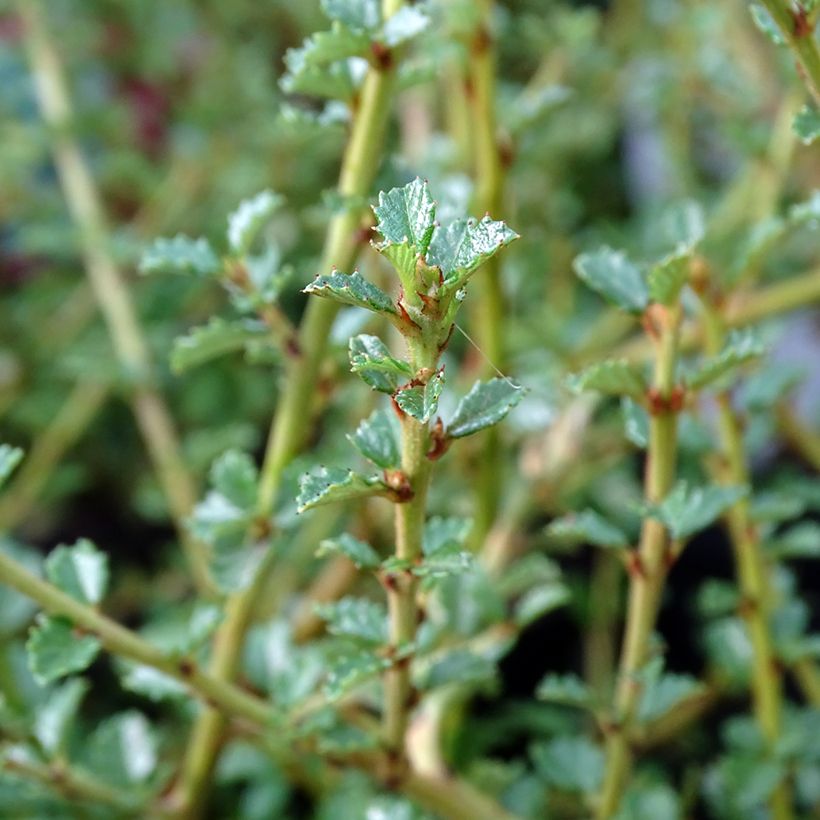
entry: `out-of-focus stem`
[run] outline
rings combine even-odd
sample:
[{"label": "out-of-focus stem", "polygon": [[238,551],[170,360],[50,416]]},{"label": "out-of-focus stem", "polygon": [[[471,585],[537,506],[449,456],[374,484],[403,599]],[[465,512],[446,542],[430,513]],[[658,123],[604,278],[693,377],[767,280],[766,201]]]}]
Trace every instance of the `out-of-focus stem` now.
[{"label": "out-of-focus stem", "polygon": [[621,563],[615,555],[606,550],[600,550],[595,554],[590,584],[590,600],[584,650],[584,667],[586,681],[594,691],[599,693],[608,692],[611,685],[616,660],[615,631],[619,606],[622,570]]}]

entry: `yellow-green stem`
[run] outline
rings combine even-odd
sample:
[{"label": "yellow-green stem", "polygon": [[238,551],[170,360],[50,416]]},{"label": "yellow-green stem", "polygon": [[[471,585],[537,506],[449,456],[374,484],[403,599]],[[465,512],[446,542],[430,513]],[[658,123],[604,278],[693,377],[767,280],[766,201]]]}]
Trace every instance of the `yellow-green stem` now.
[{"label": "yellow-green stem", "polygon": [[170,412],[153,382],[153,370],[148,347],[139,324],[124,278],[109,249],[108,228],[96,186],[78,146],[71,133],[72,115],[70,100],[61,64],[47,29],[38,0],[26,0],[17,4],[25,28],[25,39],[42,116],[53,132],[52,150],[61,185],[74,222],[79,230],[86,271],[96,299],[105,319],[114,348],[121,365],[134,384],[131,400],[132,408],[166,498],[197,587],[201,590],[211,589],[204,549],[188,536],[184,523],[195,502],[196,492],[182,457],[177,435]]},{"label": "yellow-green stem", "polygon": [[[772,749],[780,737],[782,704],[782,683],[769,625],[772,604],[765,563],[758,536],[750,516],[748,499],[741,499],[729,509],[726,519],[734,551],[737,577],[743,603],[741,608],[752,646],[752,690],[753,710],[762,735]],[[717,396],[718,412],[718,427],[722,461],[715,477],[723,483],[738,486],[749,485],[749,475],[740,424],[728,393],[722,392]],[[717,309],[707,301],[703,308],[706,352],[714,357],[722,350],[725,340],[725,328]],[[793,816],[791,795],[787,786],[782,783],[772,795],[770,804],[774,820],[787,820]]]},{"label": "yellow-green stem", "polygon": [[[606,739],[606,760],[605,775],[597,813],[599,818],[609,818],[615,814],[628,781],[632,755],[629,738],[642,691],[636,676],[648,659],[650,637],[654,628],[666,574],[668,536],[662,523],[654,518],[646,518],[643,525],[635,566],[630,575],[625,631],[621,653],[614,705],[613,722]],[[658,406],[650,416],[650,423],[644,491],[646,501],[651,504],[660,502],[668,493],[674,480],[677,451],[677,413],[672,405],[679,341],[680,309],[676,307],[664,312],[656,354],[653,387]]]}]

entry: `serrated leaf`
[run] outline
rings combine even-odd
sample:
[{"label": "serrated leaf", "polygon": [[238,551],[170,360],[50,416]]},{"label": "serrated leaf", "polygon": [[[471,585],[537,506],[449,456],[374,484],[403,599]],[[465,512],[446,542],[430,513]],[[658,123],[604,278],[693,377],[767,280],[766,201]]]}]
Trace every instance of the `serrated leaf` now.
[{"label": "serrated leaf", "polygon": [[371,50],[371,38],[367,33],[355,30],[338,21],[334,21],[329,31],[318,32],[305,39],[299,51],[298,57],[290,56],[288,64],[290,71],[295,65],[297,72],[303,71],[308,67],[319,66],[353,57],[366,57]]},{"label": "serrated leaf", "polygon": [[366,280],[356,271],[348,275],[333,271],[329,274],[318,275],[302,292],[332,299],[340,303],[354,306],[385,315],[397,315],[397,310],[390,297],[380,289]]},{"label": "serrated leaf", "polygon": [[106,591],[109,579],[108,556],[97,549],[92,542],[86,539],[80,539],[72,546],[61,545],[54,549],[45,560],[46,575],[54,585],[81,602],[96,605],[101,601]]},{"label": "serrated leaf", "polygon": [[674,539],[686,538],[707,527],[715,521],[730,507],[748,494],[748,488],[744,487],[711,485],[707,487],[690,487],[686,481],[680,481],[658,507],[652,513],[663,522]]},{"label": "serrated leaf", "polygon": [[431,689],[453,683],[474,685],[490,682],[495,679],[497,672],[495,663],[488,658],[465,649],[458,648],[448,651],[444,655],[433,660],[419,677],[418,686],[422,689]]},{"label": "serrated leaf", "polygon": [[80,703],[91,686],[85,679],[73,678],[50,691],[44,702],[38,706],[32,730],[34,736],[42,748],[52,757],[61,754],[65,746],[67,733],[76,716]]},{"label": "serrated leaf", "polygon": [[297,501],[297,508],[300,513],[321,505],[376,495],[385,493],[387,489],[379,476],[367,477],[346,469],[321,467],[316,473],[308,473],[301,477]]},{"label": "serrated leaf", "polygon": [[464,286],[472,274],[486,261],[492,257],[503,247],[516,240],[519,236],[502,222],[492,220],[488,215],[479,220],[471,219],[458,220],[443,228],[436,230],[429,248],[427,261],[432,266],[440,266],[444,279],[444,290],[455,291]]},{"label": "serrated leaf", "polygon": [[175,339],[170,359],[172,369],[178,374],[226,354],[242,350],[248,350],[249,345],[263,343],[271,338],[270,329],[261,321],[246,319],[229,321],[213,316],[206,325],[192,328],[188,333]]},{"label": "serrated leaf", "polygon": [[321,557],[331,554],[340,554],[346,556],[360,569],[368,569],[373,570],[378,568],[380,564],[380,556],[370,545],[346,533],[332,539],[326,539],[320,543],[316,556]]},{"label": "serrated leaf", "polygon": [[449,546],[463,547],[469,535],[473,522],[470,518],[433,516],[425,523],[422,540],[422,547],[424,555],[432,555]]},{"label": "serrated leaf", "polygon": [[421,423],[425,424],[436,414],[438,407],[438,401],[444,386],[444,375],[442,369],[431,376],[425,385],[414,386],[401,389],[395,394],[395,401],[401,410]]},{"label": "serrated leaf", "polygon": [[370,653],[359,653],[358,655],[341,658],[330,667],[324,687],[324,693],[330,701],[336,700],[361,683],[380,674],[390,666],[390,661]]},{"label": "serrated leaf", "polygon": [[386,20],[379,34],[378,38],[382,43],[390,48],[394,48],[412,39],[428,28],[431,21],[429,16],[423,10],[416,6],[403,5]]},{"label": "serrated leaf", "polygon": [[570,513],[551,522],[548,526],[546,531],[550,536],[561,540],[579,543],[587,543],[601,547],[625,548],[630,544],[627,536],[617,527],[590,508],[577,513]]},{"label": "serrated leaf", "polygon": [[536,771],[549,785],[564,791],[586,793],[595,793],[602,782],[604,771],[604,755],[601,749],[585,737],[577,736],[557,737],[549,742],[540,742],[532,745],[530,752]]},{"label": "serrated leaf", "polygon": [[76,634],[73,625],[67,619],[46,616],[41,613],[30,632],[26,645],[30,668],[36,680],[44,685],[67,675],[82,671],[92,663],[101,649],[101,642],[95,636]]},{"label": "serrated leaf", "polygon": [[398,467],[401,461],[400,424],[394,412],[379,408],[372,413],[368,418],[360,423],[355,433],[348,438],[361,454],[377,466],[387,469]]},{"label": "serrated leaf", "polygon": [[474,565],[474,559],[471,553],[467,552],[456,543],[450,542],[427,554],[421,563],[411,567],[410,571],[419,578],[440,578],[450,575],[469,571]]},{"label": "serrated leaf", "polygon": [[688,675],[669,673],[664,673],[644,686],[638,709],[638,720],[642,722],[649,722],[657,719],[676,708],[680,703],[704,691],[703,683]]},{"label": "serrated leaf", "polygon": [[[289,49],[285,56],[285,62],[288,72],[280,79],[280,87],[287,93],[299,93],[331,99],[349,101],[355,94],[363,72],[359,71],[355,76],[351,66],[356,62],[355,58],[321,65],[311,64],[306,57],[305,47],[297,49]],[[368,65],[361,59],[363,69]]]},{"label": "serrated leaf", "polygon": [[548,613],[567,604],[571,599],[571,593],[565,585],[559,582],[553,581],[548,583],[536,586],[526,592],[515,604],[512,618],[519,627],[525,627]]},{"label": "serrated leaf", "polygon": [[649,301],[649,289],[639,268],[629,260],[625,252],[605,246],[594,252],[584,253],[575,258],[573,267],[580,279],[589,287],[597,292],[608,301],[628,312],[641,314],[646,308]]},{"label": "serrated leaf", "polygon": [[643,399],[647,390],[647,384],[642,370],[637,366],[625,360],[607,360],[593,365],[579,373],[568,376],[567,381],[569,388],[577,393],[592,390],[606,395],[623,396],[629,396],[637,400]]},{"label": "serrated leaf", "polygon": [[156,744],[151,727],[146,718],[139,712],[132,710],[114,716],[104,721],[93,734],[89,743],[89,760],[92,767],[103,780],[120,785],[133,785],[145,782],[155,771],[157,763],[157,755]]},{"label": "serrated leaf", "polygon": [[792,125],[792,130],[804,145],[811,145],[820,135],[820,111],[814,108],[805,105],[795,116]]},{"label": "serrated leaf", "polygon": [[675,305],[683,287],[687,282],[691,260],[691,252],[689,248],[681,248],[671,253],[652,266],[649,271],[647,278],[649,293],[652,300],[661,304],[669,306]]},{"label": "serrated leaf", "polygon": [[334,635],[351,638],[374,646],[386,643],[388,639],[387,630],[388,619],[385,606],[365,598],[346,597],[334,603],[316,604],[315,613],[326,622],[328,631]]},{"label": "serrated leaf", "polygon": [[243,256],[247,254],[260,231],[270,219],[272,215],[282,204],[283,198],[269,190],[264,190],[256,195],[241,202],[235,211],[228,216],[228,225],[227,236],[230,249],[237,256]]},{"label": "serrated leaf", "polygon": [[0,444],[0,486],[1,488],[23,458],[24,453],[22,449],[5,444]]},{"label": "serrated leaf", "polygon": [[381,20],[381,12],[378,0],[322,0],[321,5],[323,12],[330,18],[355,29],[364,30],[377,28]]},{"label": "serrated leaf", "polygon": [[222,271],[222,264],[205,238],[194,239],[180,234],[171,239],[159,238],[144,252],[139,265],[139,271],[143,274],[178,274],[205,277],[214,276]]},{"label": "serrated leaf", "polygon": [[412,379],[414,373],[408,364],[391,356],[388,348],[379,338],[371,335],[361,334],[350,339],[349,348],[349,357],[352,371],[358,374],[372,389],[392,395],[400,385]]},{"label": "serrated leaf", "polygon": [[247,453],[234,449],[227,451],[217,458],[212,465],[210,472],[210,479],[212,487],[233,504],[244,510],[252,509],[256,503],[258,478],[258,470],[252,458]]},{"label": "serrated leaf", "polygon": [[500,422],[514,406],[518,404],[525,391],[504,378],[494,378],[486,382],[477,381],[468,393],[459,403],[447,427],[447,435],[451,438],[458,438],[470,435]]},{"label": "serrated leaf", "polygon": [[536,697],[541,700],[581,708],[591,708],[594,702],[594,697],[592,692],[589,688],[577,675],[549,673],[541,680],[536,690]]},{"label": "serrated leaf", "polygon": [[697,371],[688,377],[687,382],[692,389],[700,389],[716,381],[726,374],[743,364],[764,355],[765,348],[750,331],[742,332],[735,331],[730,335],[724,348],[719,354],[706,360]]},{"label": "serrated leaf", "polygon": [[698,245],[705,235],[706,229],[705,217],[702,207],[695,200],[684,200],[674,203],[665,208],[661,216],[659,228],[666,243],[675,247],[678,252],[691,251]]}]

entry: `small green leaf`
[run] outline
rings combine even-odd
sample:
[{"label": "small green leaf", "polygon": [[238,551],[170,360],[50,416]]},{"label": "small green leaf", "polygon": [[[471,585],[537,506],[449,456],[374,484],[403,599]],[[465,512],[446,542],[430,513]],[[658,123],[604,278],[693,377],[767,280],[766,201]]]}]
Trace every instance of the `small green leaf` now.
[{"label": "small green leaf", "polygon": [[301,72],[308,68],[320,66],[352,57],[366,57],[371,49],[371,40],[368,34],[353,29],[335,20],[328,31],[317,32],[305,40],[295,56],[289,52],[288,66],[291,71]]},{"label": "small green leaf", "polygon": [[758,523],[780,523],[794,519],[803,514],[806,509],[807,503],[806,499],[798,491],[781,490],[775,489],[757,493],[752,497],[750,513],[752,519]]},{"label": "small green leaf", "polygon": [[358,30],[367,30],[374,29],[380,24],[381,18],[380,4],[378,0],[321,0],[321,6],[324,13],[330,18]]},{"label": "small green leaf", "polygon": [[810,145],[820,137],[820,111],[814,108],[805,105],[797,114],[793,121],[792,128],[795,134],[801,141],[805,145]]},{"label": "small green leaf", "polygon": [[674,790],[665,784],[651,784],[635,783],[626,792],[620,808],[613,820],[681,820],[683,815],[679,800]]},{"label": "small green leaf", "polygon": [[54,585],[81,602],[96,605],[101,601],[106,591],[109,579],[108,556],[97,549],[92,542],[86,539],[80,539],[71,547],[60,545],[50,553],[45,562],[46,575]]},{"label": "small green leaf", "polygon": [[285,55],[285,64],[288,72],[280,79],[280,86],[285,93],[304,94],[335,100],[351,101],[357,89],[360,76],[354,76],[349,60],[342,60],[329,63],[321,63],[310,57],[315,47],[308,41],[300,48],[290,48]]},{"label": "small green leaf", "polygon": [[670,245],[675,247],[677,252],[691,251],[698,245],[705,235],[706,230],[704,213],[702,207],[695,201],[690,199],[676,202],[664,209],[659,220],[659,230],[664,241]]},{"label": "small green leaf", "polygon": [[649,293],[652,300],[664,305],[671,306],[677,303],[680,293],[688,278],[691,259],[691,252],[689,248],[682,247],[666,256],[650,268],[647,278]]},{"label": "small green leaf", "polygon": [[71,678],[50,692],[44,702],[39,705],[33,724],[33,733],[42,748],[52,757],[60,755],[64,750],[68,732],[76,716],[80,703],[91,686],[86,680],[79,678]]},{"label": "small green leaf", "polygon": [[704,692],[703,684],[689,675],[666,673],[658,676],[643,687],[642,693],[637,716],[639,721],[646,723],[657,719],[677,708],[682,702]]},{"label": "small green leaf", "polygon": [[413,379],[413,371],[408,364],[391,356],[386,345],[376,336],[361,334],[351,338],[349,346],[349,355],[352,371],[357,373],[372,389],[392,395],[401,384]]},{"label": "small green leaf", "polygon": [[386,315],[397,315],[397,310],[389,296],[377,287],[366,280],[356,271],[348,275],[334,271],[329,274],[318,275],[308,286],[304,288],[303,292],[329,298],[341,303],[350,305]]},{"label": "small green leaf", "polygon": [[539,684],[536,691],[536,697],[541,700],[587,709],[592,707],[595,699],[591,690],[577,675],[548,673]]},{"label": "small green leaf", "polygon": [[613,304],[628,312],[641,314],[646,308],[649,301],[649,289],[641,272],[635,264],[630,261],[624,252],[604,246],[595,252],[581,254],[575,259],[574,270],[583,282]]},{"label": "small green leaf", "polygon": [[282,204],[283,198],[269,190],[264,190],[253,197],[242,201],[235,211],[229,215],[227,236],[230,249],[237,256],[245,256],[249,251],[254,241],[271,216]]},{"label": "small green leaf", "polygon": [[556,737],[548,742],[540,742],[532,745],[530,752],[536,771],[548,784],[562,791],[586,793],[595,793],[602,782],[604,771],[604,755],[601,749],[585,737],[577,736]]},{"label": "small green leaf", "polygon": [[389,661],[374,654],[362,652],[354,656],[344,657],[337,661],[330,667],[324,687],[324,692],[328,699],[332,701],[341,697],[349,691],[365,681],[378,676],[391,665]]},{"label": "small green leaf", "polygon": [[724,348],[719,354],[706,360],[697,371],[688,377],[687,382],[692,389],[700,389],[714,382],[743,364],[765,354],[765,347],[759,342],[751,331],[742,332],[736,331],[730,335]]},{"label": "small green leaf", "polygon": [[299,494],[297,498],[297,508],[300,513],[321,505],[376,495],[385,493],[387,488],[378,476],[366,477],[347,469],[321,467],[316,473],[306,474],[301,478]]},{"label": "small green leaf", "polygon": [[428,253],[428,263],[432,266],[439,266],[445,279],[444,288],[449,291],[458,290],[466,284],[473,272],[502,248],[517,239],[518,235],[502,222],[492,220],[488,215],[479,220],[471,219],[459,220],[435,231]]},{"label": "small green leaf", "polygon": [[380,556],[370,545],[346,533],[335,538],[322,541],[316,554],[319,558],[331,554],[340,554],[346,556],[360,569],[377,569],[380,564]]},{"label": "small green leaf", "polygon": [[154,772],[157,765],[157,755],[156,742],[150,724],[142,714],[134,710],[130,710],[106,719],[96,730],[90,739],[89,748],[89,758],[91,766],[100,777],[109,782],[124,786],[144,783]]},{"label": "small green leaf", "polygon": [[373,646],[385,644],[388,640],[387,629],[387,613],[384,606],[366,598],[346,597],[334,603],[318,604],[314,607],[316,614],[326,621],[328,630],[331,634],[351,638]]},{"label": "small green leaf", "polygon": [[5,444],[0,444],[0,486],[1,488],[8,478],[16,468],[22,459],[24,454],[22,449]]},{"label": "small green leaf", "polygon": [[399,467],[401,457],[400,434],[400,424],[394,412],[379,408],[372,413],[368,418],[360,423],[355,433],[348,438],[364,457],[368,459],[377,466],[387,469]]},{"label": "small green leaf", "polygon": [[748,487],[710,485],[706,487],[696,487],[690,488],[686,481],[679,481],[663,502],[651,513],[663,522],[674,539],[684,539],[709,526],[716,520],[730,507],[748,494]]},{"label": "small green leaf", "polygon": [[758,29],[770,39],[772,43],[779,46],[785,43],[782,33],[776,23],[767,9],[763,7],[760,3],[755,2],[750,5],[750,12],[754,22]]},{"label": "small green leaf", "polygon": [[411,6],[403,5],[386,20],[379,34],[379,39],[382,43],[390,48],[394,48],[414,38],[429,27],[431,21],[429,15],[417,6]]},{"label": "small green leaf", "polygon": [[271,340],[271,331],[262,321],[246,319],[228,321],[214,316],[206,325],[192,328],[188,333],[175,339],[170,359],[172,369],[178,374],[226,354],[242,350],[248,351],[249,347]]},{"label": "small green leaf", "polygon": [[784,532],[774,537],[770,545],[770,551],[780,559],[798,558],[820,558],[820,524],[813,521],[804,521],[794,525]]},{"label": "small green leaf", "polygon": [[642,449],[647,447],[649,435],[649,419],[648,414],[644,407],[627,397],[621,399],[621,410],[624,423],[624,431],[627,439],[636,446]]},{"label": "small green leaf", "polygon": [[101,642],[93,635],[77,635],[70,621],[64,618],[48,617],[41,613],[30,632],[26,645],[31,671],[37,681],[46,684],[70,674],[82,671],[92,663],[101,649]]},{"label": "small green leaf", "polygon": [[143,274],[178,274],[205,277],[214,276],[222,271],[222,264],[207,241],[203,237],[195,240],[183,235],[178,235],[171,239],[161,238],[156,240],[144,253],[139,265],[139,271]]},{"label": "small green leaf", "polygon": [[246,453],[235,449],[231,449],[222,454],[212,465],[210,473],[210,480],[214,489],[239,508],[248,511],[254,507],[257,497],[258,470],[252,458]]},{"label": "small green leaf", "polygon": [[494,681],[497,672],[495,663],[488,658],[465,649],[459,649],[448,650],[443,656],[435,658],[419,677],[418,686],[422,689],[431,689],[453,683],[466,684],[482,684]]},{"label": "small green leaf", "polygon": [[586,543],[601,547],[624,548],[630,545],[627,536],[618,528],[590,508],[577,513],[570,513],[551,522],[546,529],[548,535],[560,540],[578,543]]},{"label": "small green leaf", "polygon": [[435,414],[438,408],[438,401],[444,386],[444,375],[442,369],[431,376],[425,385],[403,388],[396,393],[395,400],[401,410],[423,424],[428,422]]},{"label": "small green leaf", "polygon": [[473,523],[469,518],[433,516],[425,523],[422,541],[423,554],[432,555],[448,546],[462,547],[469,536]]},{"label": "small green leaf", "polygon": [[555,581],[550,582],[536,586],[529,590],[515,603],[513,615],[513,619],[519,627],[524,627],[552,611],[569,603],[571,599],[570,590],[562,583]]},{"label": "small green leaf", "polygon": [[486,382],[477,381],[468,393],[459,403],[454,414],[447,427],[447,435],[452,438],[457,438],[467,436],[493,425],[502,420],[514,406],[518,404],[524,392],[522,388],[514,385],[506,378],[495,378]]},{"label": "small green leaf", "polygon": [[593,365],[577,374],[570,375],[567,379],[568,386],[576,393],[593,390],[606,395],[629,396],[637,400],[642,400],[647,390],[647,385],[642,370],[637,366],[625,360],[607,360]]}]

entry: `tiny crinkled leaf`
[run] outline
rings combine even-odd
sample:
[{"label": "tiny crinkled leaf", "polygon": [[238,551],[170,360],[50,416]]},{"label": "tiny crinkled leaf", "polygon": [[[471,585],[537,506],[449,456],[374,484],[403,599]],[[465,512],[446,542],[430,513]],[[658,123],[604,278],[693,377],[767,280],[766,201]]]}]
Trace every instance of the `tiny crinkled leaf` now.
[{"label": "tiny crinkled leaf", "polygon": [[418,577],[427,578],[439,578],[462,572],[466,572],[475,566],[473,555],[454,542],[449,542],[431,553],[427,554],[422,562],[411,567],[410,571]]},{"label": "tiny crinkled leaf", "polygon": [[247,350],[249,345],[264,343],[271,338],[270,330],[262,321],[247,319],[228,321],[218,317],[213,317],[204,325],[192,328],[186,335],[175,338],[170,360],[172,369],[178,374],[226,354],[242,350]]},{"label": "tiny crinkled leaf", "polygon": [[35,679],[44,685],[70,674],[82,671],[92,663],[101,649],[101,642],[93,635],[77,635],[70,621],[63,618],[45,616],[41,613],[29,634],[26,646],[30,668]]},{"label": "tiny crinkled leaf", "polygon": [[568,376],[567,383],[571,390],[577,393],[592,390],[606,395],[623,396],[629,396],[637,400],[643,399],[647,390],[647,385],[643,372],[637,365],[625,360],[606,360],[592,365],[579,373]]},{"label": "tiny crinkled leaf", "polygon": [[141,274],[179,274],[206,277],[213,276],[221,272],[222,264],[208,242],[203,238],[195,239],[182,235],[171,238],[158,238],[144,253],[138,266]]},{"label": "tiny crinkled leaf", "polygon": [[604,246],[596,251],[579,255],[574,262],[574,270],[583,282],[613,304],[628,312],[635,313],[642,313],[649,303],[649,288],[640,270],[627,256],[625,252]]},{"label": "tiny crinkled leaf", "polygon": [[726,486],[712,485],[705,487],[690,487],[686,481],[679,481],[663,501],[650,513],[662,521],[674,539],[687,538],[710,525],[716,520],[730,507],[748,494],[748,488],[744,486]]},{"label": "tiny crinkled leaf", "polygon": [[653,301],[669,306],[674,305],[678,300],[680,293],[688,278],[691,259],[691,251],[687,248],[680,248],[666,256],[651,267],[647,275],[647,279],[650,296]]},{"label": "tiny crinkled leaf", "polygon": [[352,28],[362,30],[374,29],[381,23],[381,13],[379,0],[321,0],[321,6],[323,11],[328,17]]},{"label": "tiny crinkled leaf", "polygon": [[0,444],[0,488],[5,483],[22,459],[24,454],[22,449],[5,444]]},{"label": "tiny crinkled leaf", "polygon": [[447,427],[447,434],[451,439],[467,436],[493,425],[502,420],[514,406],[518,404],[524,392],[522,388],[513,384],[507,378],[494,378],[486,382],[477,381],[468,393],[459,403]]},{"label": "tiny crinkled leaf", "polygon": [[354,29],[334,20],[329,31],[317,32],[305,40],[299,50],[301,53],[299,58],[303,67],[318,66],[353,57],[363,57],[367,55],[371,47],[371,38],[365,33]]},{"label": "tiny crinkled leaf", "polygon": [[353,688],[367,680],[378,676],[391,665],[389,661],[372,653],[361,652],[356,655],[342,658],[338,660],[330,666],[324,686],[324,694],[332,701],[341,697]]},{"label": "tiny crinkled leaf", "polygon": [[624,431],[628,440],[638,447],[643,449],[647,447],[649,435],[649,417],[646,409],[629,397],[623,397],[621,403],[621,409],[624,425]]},{"label": "tiny crinkled leaf", "polygon": [[626,548],[629,544],[627,536],[617,527],[593,510],[586,509],[577,513],[570,513],[551,522],[548,526],[546,532],[552,537],[560,540],[578,543],[588,543],[599,547]]},{"label": "tiny crinkled leaf", "polygon": [[433,516],[425,523],[422,540],[422,548],[425,556],[431,556],[450,547],[463,547],[474,523],[469,518]]},{"label": "tiny crinkled leaf", "polygon": [[366,280],[356,271],[348,275],[334,271],[329,274],[318,275],[313,281],[304,288],[303,292],[332,299],[338,302],[366,309],[378,313],[389,315],[397,315],[397,310],[390,297],[383,291]]},{"label": "tiny crinkled leaf", "polygon": [[362,455],[376,465],[385,469],[398,468],[401,458],[400,433],[400,424],[394,412],[379,407],[366,419],[361,422],[354,434],[347,437]]},{"label": "tiny crinkled leaf", "polygon": [[497,673],[495,662],[488,658],[466,649],[457,648],[448,651],[442,655],[433,659],[427,667],[419,676],[418,686],[423,689],[430,689],[453,683],[477,685],[494,681]]},{"label": "tiny crinkled leaf", "polygon": [[388,348],[378,337],[365,334],[360,334],[349,339],[349,358],[352,371],[358,374],[372,389],[389,394],[394,393],[399,386],[412,378],[413,372],[409,364],[391,356]]},{"label": "tiny crinkled leaf", "polygon": [[350,100],[355,94],[362,71],[354,75],[353,66],[357,62],[363,64],[362,68],[366,69],[366,61],[354,57],[350,59],[319,65],[308,60],[309,49],[303,48],[290,48],[285,55],[285,64],[288,72],[280,79],[280,86],[285,93],[303,94],[335,100]]},{"label": "tiny crinkled leaf", "polygon": [[349,534],[345,533],[335,538],[326,539],[321,542],[316,554],[320,558],[331,554],[340,554],[346,556],[360,569],[377,569],[380,563],[380,556],[369,544],[358,539]]},{"label": "tiny crinkled leaf", "polygon": [[379,39],[382,43],[390,48],[394,48],[412,39],[428,28],[431,21],[429,15],[417,6],[410,6],[404,5],[386,20],[379,35]]},{"label": "tiny crinkled leaf", "polygon": [[379,476],[364,476],[347,469],[322,467],[316,472],[303,475],[300,480],[297,501],[298,512],[302,512],[321,505],[376,495],[385,493],[387,488]]},{"label": "tiny crinkled leaf", "polygon": [[235,211],[229,214],[227,236],[229,246],[234,255],[241,256],[247,254],[260,231],[273,214],[282,204],[283,198],[269,190],[264,190],[256,195],[241,202]]},{"label": "tiny crinkled leaf", "polygon": [[38,706],[32,729],[33,734],[42,748],[51,756],[59,755],[63,751],[68,732],[77,714],[81,701],[90,688],[89,682],[81,678],[72,678],[51,690],[43,703]]},{"label": "tiny crinkled leaf", "polygon": [[655,720],[676,708],[682,702],[704,692],[704,686],[700,681],[688,675],[672,673],[665,673],[658,676],[643,687],[637,715],[639,721],[646,722]]},{"label": "tiny crinkled leaf", "polygon": [[810,145],[820,137],[820,110],[805,105],[795,116],[793,121],[792,128],[795,134],[801,141],[805,145]]},{"label": "tiny crinkled leaf", "polygon": [[387,613],[384,605],[364,598],[346,597],[334,602],[315,605],[315,613],[325,621],[329,632],[334,635],[346,637],[372,645],[380,645],[387,642]]},{"label": "tiny crinkled leaf", "polygon": [[512,230],[503,222],[492,220],[487,214],[479,221],[472,219],[459,220],[435,231],[429,249],[427,262],[432,266],[439,266],[445,279],[443,288],[452,292],[464,286],[473,272],[502,248],[518,238],[518,234]]},{"label": "tiny crinkled leaf", "polygon": [[595,793],[602,782],[604,771],[604,755],[602,750],[590,740],[582,736],[563,736],[544,742],[539,742],[532,745],[530,752],[537,773],[550,785],[562,791],[589,793]]},{"label": "tiny crinkled leaf", "polygon": [[547,583],[535,586],[524,593],[514,606],[513,619],[519,627],[525,627],[548,613],[569,603],[571,599],[571,592],[564,584],[558,581],[551,581]]},{"label": "tiny crinkled leaf", "polygon": [[109,718],[101,723],[90,738],[88,753],[90,766],[97,775],[108,782],[124,786],[144,783],[154,772],[158,762],[156,743],[153,731],[146,717],[133,709]]},{"label": "tiny crinkled leaf", "polygon": [[234,449],[225,452],[217,458],[211,466],[210,479],[213,488],[223,496],[231,503],[243,510],[249,510],[255,505],[257,496],[258,471],[252,458],[247,453]]},{"label": "tiny crinkled leaf", "polygon": [[79,601],[95,605],[101,601],[106,591],[109,577],[108,556],[97,549],[92,542],[86,539],[80,539],[72,546],[59,545],[46,557],[45,568],[48,579],[56,586]]},{"label": "tiny crinkled leaf", "polygon": [[152,667],[128,662],[120,662],[119,667],[119,677],[121,685],[127,690],[138,694],[155,702],[173,699],[184,699],[188,694],[188,689],[183,683]]},{"label": "tiny crinkled leaf", "polygon": [[536,697],[541,700],[581,708],[591,708],[594,704],[595,699],[593,693],[583,680],[573,674],[565,674],[549,673],[539,683],[536,692]]},{"label": "tiny crinkled leaf", "polygon": [[619,812],[615,815],[614,820],[680,820],[683,815],[679,799],[675,791],[668,785],[661,783],[652,783],[648,784],[639,782],[632,785],[624,795]]},{"label": "tiny crinkled leaf", "polygon": [[426,384],[400,389],[395,395],[395,401],[402,411],[414,418],[421,423],[426,423],[436,414],[438,407],[438,401],[444,386],[444,377],[443,370],[439,370],[430,377]]},{"label": "tiny crinkled leaf", "polygon": [[703,210],[699,203],[690,199],[673,203],[663,210],[659,222],[659,228],[663,239],[666,243],[675,247],[678,252],[692,251],[699,244],[706,232],[706,222]]},{"label": "tiny crinkled leaf", "polygon": [[820,558],[820,524],[814,521],[802,521],[792,526],[785,531],[772,538],[768,545],[771,552],[779,558]]},{"label": "tiny crinkled leaf", "polygon": [[765,348],[751,331],[734,331],[730,335],[724,348],[719,354],[706,360],[701,364],[700,368],[688,377],[687,384],[693,389],[699,389],[716,381],[742,364],[760,357],[765,354]]},{"label": "tiny crinkled leaf", "polygon": [[389,245],[409,245],[415,255],[423,257],[427,252],[434,231],[436,207],[428,188],[427,182],[417,178],[405,186],[394,188],[387,192],[380,192],[377,205],[373,207],[377,220],[376,228],[384,239],[375,246],[381,251]]}]

